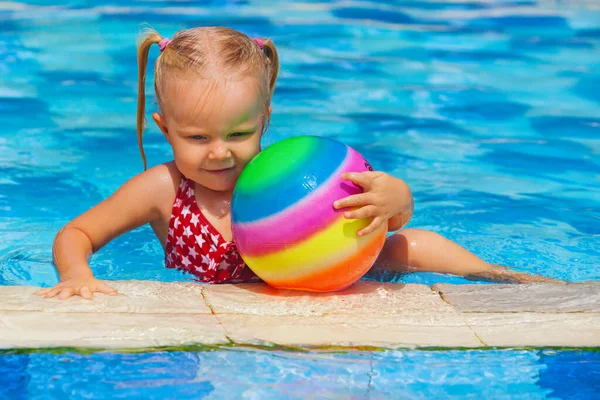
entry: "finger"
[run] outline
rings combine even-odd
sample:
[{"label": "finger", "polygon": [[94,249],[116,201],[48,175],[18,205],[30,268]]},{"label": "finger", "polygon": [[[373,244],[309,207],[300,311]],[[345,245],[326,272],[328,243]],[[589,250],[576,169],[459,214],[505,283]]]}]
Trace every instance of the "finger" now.
[{"label": "finger", "polygon": [[336,201],[333,204],[335,209],[339,209],[343,208],[364,206],[370,204],[370,196],[365,193],[360,193],[362,194],[351,195]]},{"label": "finger", "polygon": [[51,291],[52,288],[43,288],[45,289],[41,289],[33,293],[36,295],[44,295]]},{"label": "finger", "polygon": [[58,286],[52,287],[51,290],[47,293],[44,295],[44,298],[54,298],[62,289],[62,287]]},{"label": "finger", "polygon": [[90,300],[93,298],[93,295],[91,291],[88,286],[84,286],[80,288],[78,293],[81,297],[85,299]]},{"label": "finger", "polygon": [[347,172],[342,174],[342,179],[350,181],[362,187],[365,191],[369,191],[372,186],[372,177],[369,172],[358,173],[352,172]]},{"label": "finger", "polygon": [[383,222],[383,218],[379,217],[375,217],[368,226],[362,229],[358,232],[358,236],[364,236],[369,234],[373,232],[379,228],[382,224]]},{"label": "finger", "polygon": [[357,219],[373,217],[377,216],[377,207],[376,207],[372,205],[368,205],[352,211],[348,211],[344,212],[344,217],[347,219]]},{"label": "finger", "polygon": [[109,295],[117,295],[120,293],[116,289],[103,282],[101,282],[98,286],[96,291]]},{"label": "finger", "polygon": [[58,295],[58,299],[61,300],[65,300],[75,294],[75,289],[71,287],[64,287],[66,288],[62,288],[61,292]]}]

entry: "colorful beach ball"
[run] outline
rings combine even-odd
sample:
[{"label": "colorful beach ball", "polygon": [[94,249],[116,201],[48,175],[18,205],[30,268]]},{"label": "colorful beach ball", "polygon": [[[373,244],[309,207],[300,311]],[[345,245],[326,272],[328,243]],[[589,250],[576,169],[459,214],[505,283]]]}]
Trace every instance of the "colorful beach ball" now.
[{"label": "colorful beach ball", "polygon": [[302,136],[286,139],[270,146],[256,156],[244,169],[235,187],[231,206],[233,237],[242,258],[256,275],[273,287],[321,292],[341,290],[351,285],[365,274],[374,263],[382,248],[386,237],[387,223],[368,235],[358,237],[357,232],[369,224],[371,219],[344,219],[343,210],[334,210],[333,201],[362,192],[361,188],[351,182],[342,180],[340,175],[344,172],[362,172],[372,169],[368,162],[357,152],[339,141],[315,136]]}]

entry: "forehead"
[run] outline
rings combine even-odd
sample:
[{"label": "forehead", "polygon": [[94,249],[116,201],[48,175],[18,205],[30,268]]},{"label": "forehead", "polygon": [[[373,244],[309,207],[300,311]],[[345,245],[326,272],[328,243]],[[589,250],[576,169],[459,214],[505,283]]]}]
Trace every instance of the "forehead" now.
[{"label": "forehead", "polygon": [[196,77],[173,78],[165,81],[163,88],[163,110],[168,121],[182,127],[196,127],[216,129],[224,129],[228,127],[259,118],[264,111],[265,104],[260,88],[260,80],[249,75],[238,79],[227,80],[211,78],[200,79]]}]

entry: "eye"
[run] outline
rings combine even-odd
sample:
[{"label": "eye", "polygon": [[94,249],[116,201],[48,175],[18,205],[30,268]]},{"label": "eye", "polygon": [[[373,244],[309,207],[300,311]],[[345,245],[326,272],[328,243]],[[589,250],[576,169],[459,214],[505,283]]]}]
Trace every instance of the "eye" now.
[{"label": "eye", "polygon": [[230,137],[235,138],[239,138],[247,136],[253,133],[254,132],[235,132],[231,134]]},{"label": "eye", "polygon": [[206,137],[202,135],[193,135],[188,137],[191,139],[196,140],[202,140],[206,139]]}]

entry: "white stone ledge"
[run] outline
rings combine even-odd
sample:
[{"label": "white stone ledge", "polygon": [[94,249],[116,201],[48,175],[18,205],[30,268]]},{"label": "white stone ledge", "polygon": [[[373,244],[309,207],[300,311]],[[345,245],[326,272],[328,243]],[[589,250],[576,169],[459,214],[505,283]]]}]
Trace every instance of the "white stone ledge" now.
[{"label": "white stone ledge", "polygon": [[337,293],[319,294],[273,289],[263,284],[207,285],[145,281],[112,281],[112,285],[120,291],[119,297],[96,294],[93,301],[75,297],[63,302],[55,299],[45,300],[32,294],[40,288],[21,286],[0,286],[0,349],[21,348],[70,347],[124,349],[162,346],[243,344],[318,347],[338,346],[395,348],[412,347],[477,347],[486,346],[509,347],[534,346],[538,347],[557,346],[593,347],[600,346],[600,313],[596,312],[596,297],[600,292],[600,285],[435,285],[434,290],[424,285],[409,285],[361,281],[349,289]]},{"label": "white stone ledge", "polygon": [[110,285],[118,290],[121,295],[115,296],[109,296],[101,294],[96,294],[91,302],[75,295],[67,300],[47,299],[32,294],[40,289],[39,287],[25,286],[0,286],[0,311],[40,311],[57,313],[88,312],[102,313],[106,312],[117,313],[149,313],[153,314],[176,313],[211,314],[211,309],[206,305],[202,295],[202,286],[194,283],[185,283],[181,282],[167,283],[152,281],[111,281]]},{"label": "white stone ledge", "polygon": [[108,348],[135,348],[197,344],[211,345],[228,343],[224,330],[213,315],[184,313],[178,314],[116,313],[10,311],[0,311],[0,348],[36,348],[59,347]]},{"label": "white stone ledge", "polygon": [[600,347],[600,313],[594,313],[470,313],[464,315],[471,329],[475,332],[482,342],[489,346],[506,347],[523,347],[527,346],[540,347],[558,346],[563,347]]},{"label": "white stone ledge", "polygon": [[539,283],[535,284],[509,285],[480,285],[476,284],[460,285],[436,284],[432,288],[439,292],[444,300],[461,312],[470,312],[485,313],[503,312],[570,313],[591,312],[600,313],[600,283],[584,283],[563,285],[559,284]]},{"label": "white stone ledge", "polygon": [[410,284],[412,285],[360,281],[344,291],[329,293],[315,293],[287,290],[278,290],[263,284],[209,285],[203,286],[203,292],[208,304],[216,314],[237,314],[283,316],[319,316],[331,314],[358,315],[382,315],[380,316],[402,313],[456,313],[452,306],[443,301],[438,294],[425,285]]},{"label": "white stone ledge", "polygon": [[427,313],[423,314],[408,313],[382,316],[376,315],[347,315],[339,314],[315,317],[227,314],[217,316],[225,329],[229,338],[236,343],[245,343],[261,345],[287,345],[317,347],[340,346],[359,347],[363,346],[387,348],[418,347],[477,347],[484,346],[461,316],[455,315]]}]

